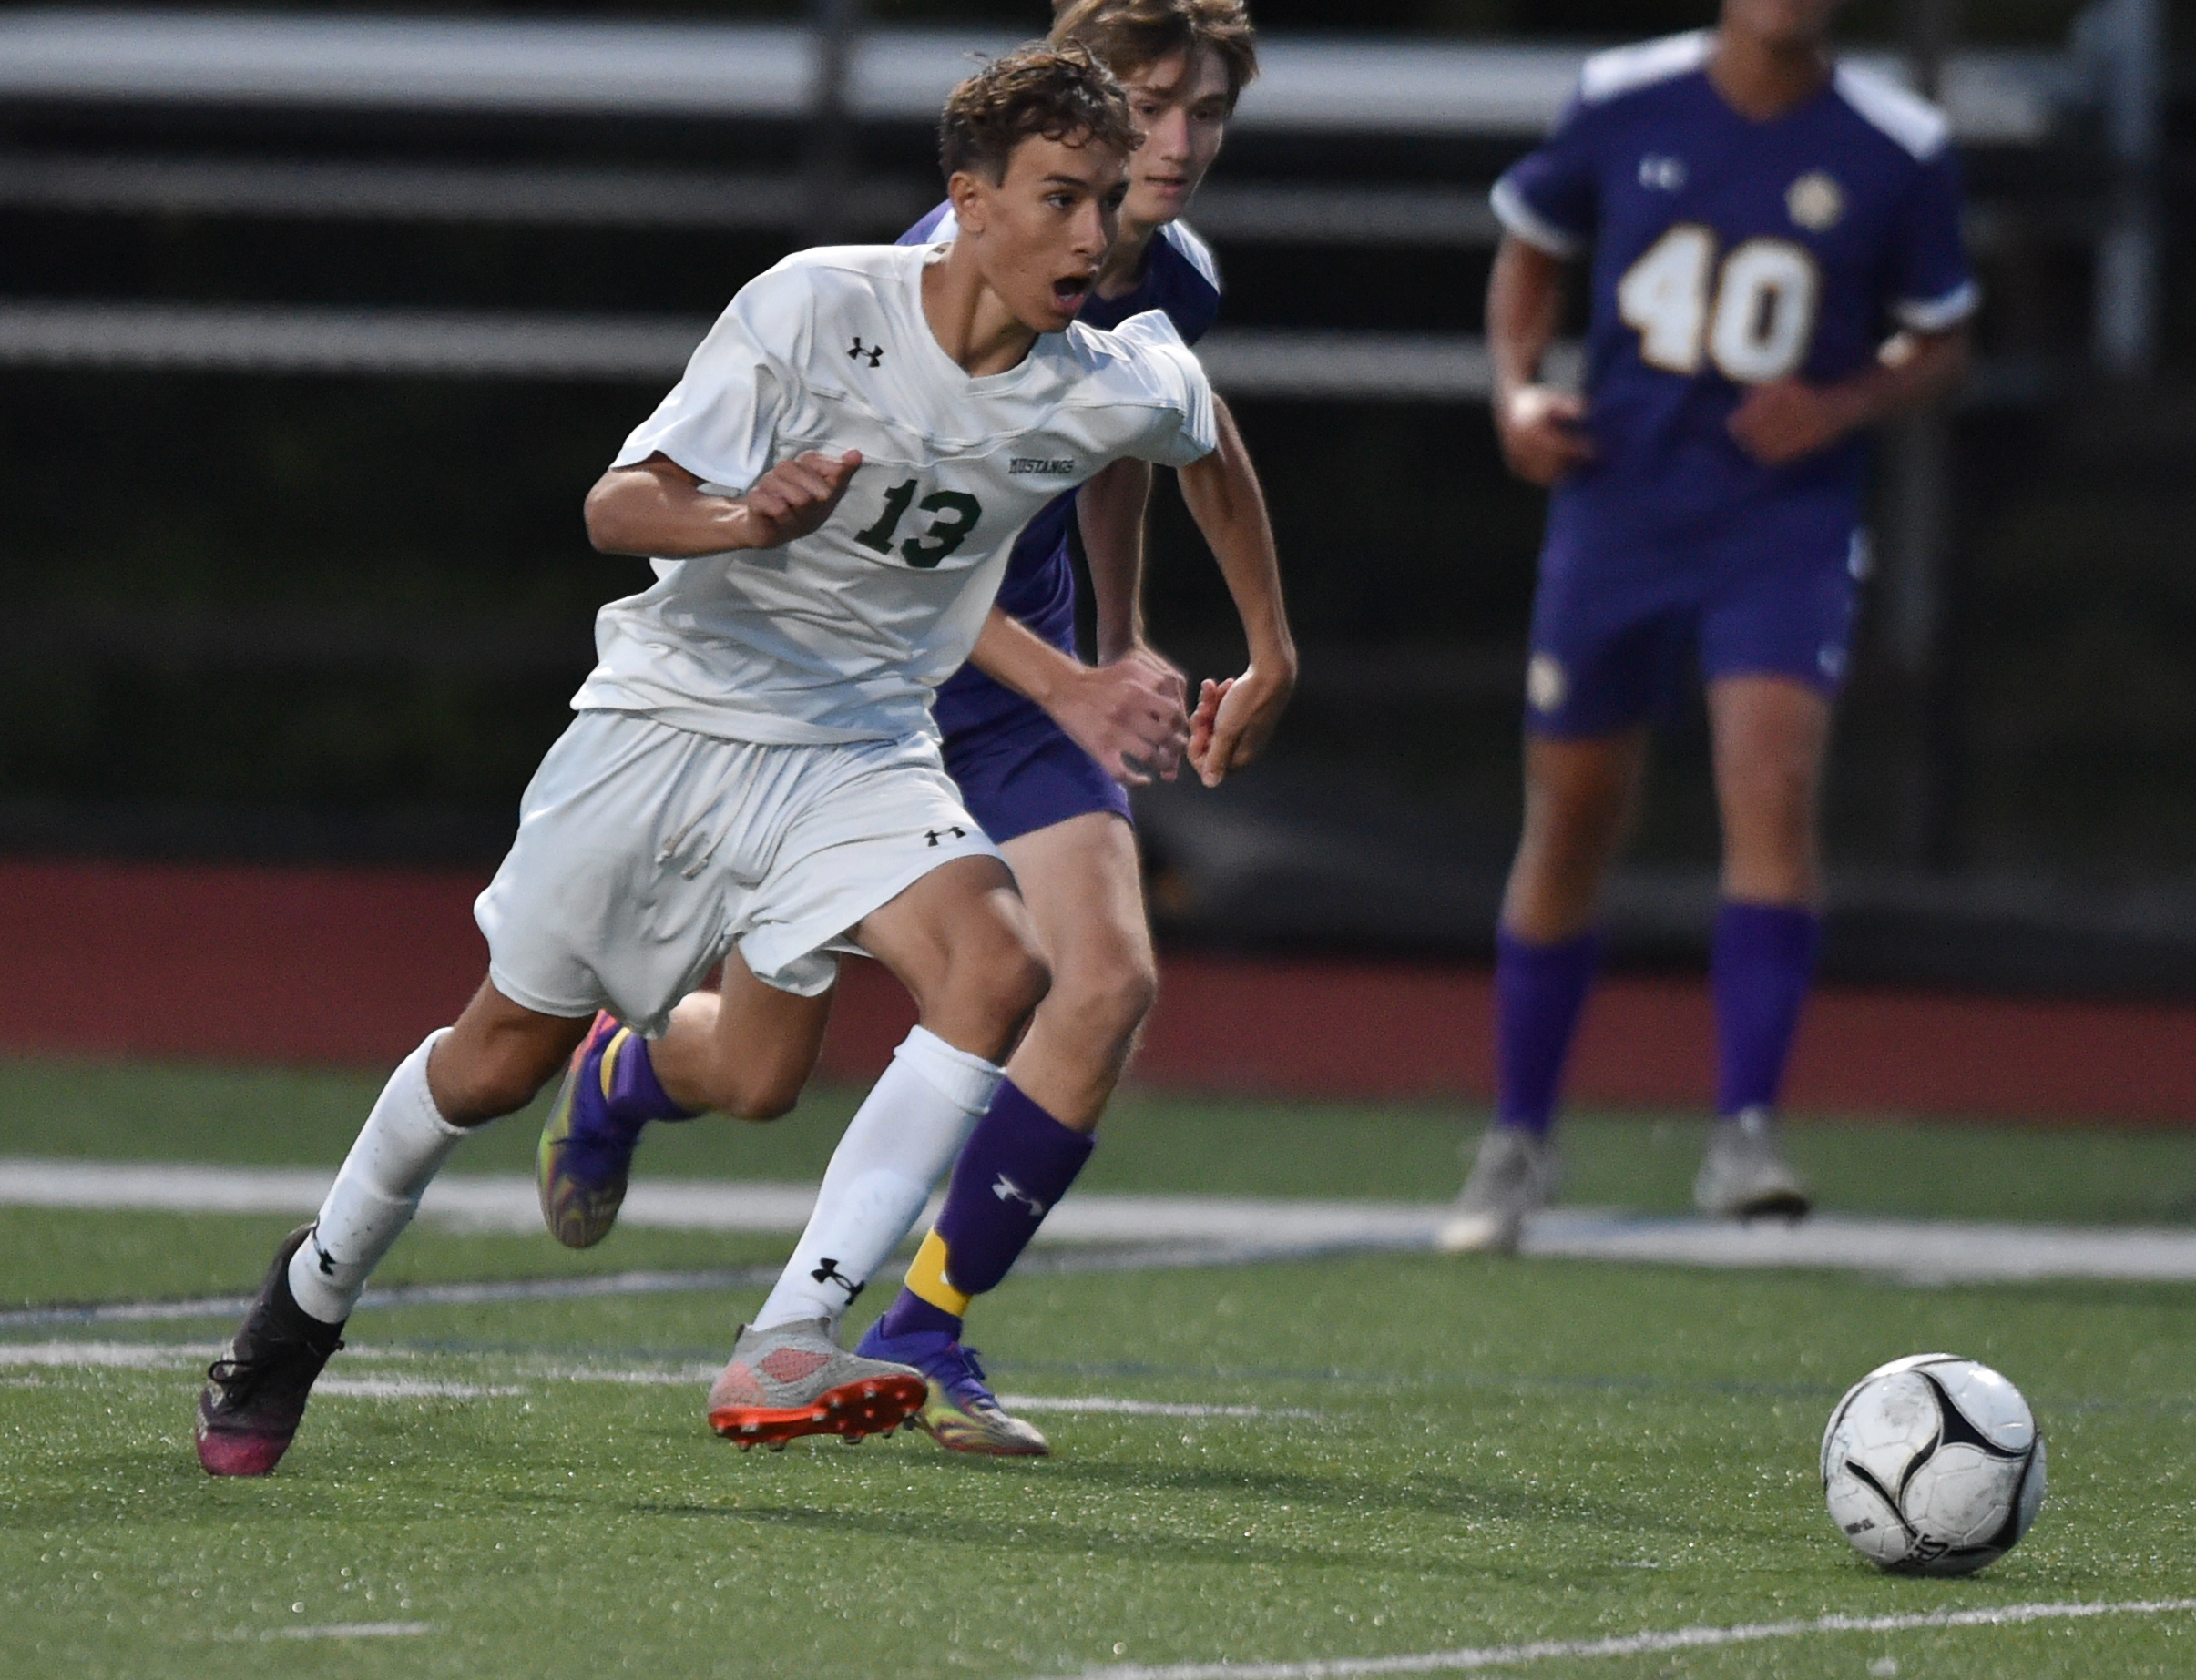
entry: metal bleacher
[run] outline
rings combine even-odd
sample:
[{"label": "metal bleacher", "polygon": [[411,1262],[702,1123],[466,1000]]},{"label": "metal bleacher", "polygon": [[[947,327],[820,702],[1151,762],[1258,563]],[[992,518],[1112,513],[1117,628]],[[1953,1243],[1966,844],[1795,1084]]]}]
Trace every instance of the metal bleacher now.
[{"label": "metal bleacher", "polygon": [[[1012,38],[972,30],[882,28],[858,35],[836,60],[803,28],[773,25],[505,22],[204,13],[30,10],[0,16],[0,108],[91,107],[801,123],[827,97],[858,124],[924,124],[974,56],[1001,50]],[[638,228],[795,229],[808,218],[813,188],[799,173],[679,169],[17,148],[0,148],[0,207],[58,212]],[[441,374],[457,377],[648,379],[675,373],[707,323],[692,318],[164,303],[21,298],[0,300],[0,363],[189,371]],[[1249,135],[1526,140],[1548,126],[1576,80],[1584,47],[1278,36],[1262,45],[1263,76],[1247,93],[1236,126]],[[1243,397],[1458,401],[1485,396],[1487,361],[1472,335],[1270,328],[1216,331],[1205,348],[1216,384]],[[1219,243],[1487,248],[1497,231],[1476,185],[1218,179],[1199,197],[1196,224]],[[2001,50],[1953,53],[1943,62],[1940,92],[1964,143],[1994,148],[2041,147],[2098,95],[2096,68],[2066,53]],[[929,202],[933,185],[910,176],[843,181],[841,225],[885,234]],[[825,90],[819,66],[843,62],[843,86]]]}]

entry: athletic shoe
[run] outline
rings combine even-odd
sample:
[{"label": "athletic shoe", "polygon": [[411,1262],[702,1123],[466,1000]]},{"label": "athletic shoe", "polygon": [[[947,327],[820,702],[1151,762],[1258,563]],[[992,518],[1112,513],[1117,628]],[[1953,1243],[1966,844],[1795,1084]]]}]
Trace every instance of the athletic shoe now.
[{"label": "athletic shoe", "polygon": [[285,1237],[250,1310],[222,1355],[208,1368],[208,1381],[199,1400],[194,1431],[198,1457],[207,1473],[218,1476],[258,1476],[270,1472],[283,1455],[300,1426],[311,1388],[332,1354],[343,1346],[340,1326],[312,1319],[294,1300],[286,1277],[292,1257],[315,1227],[308,1223]]},{"label": "athletic shoe", "polygon": [[1803,1181],[1782,1156],[1770,1111],[1756,1106],[1715,1125],[1693,1190],[1697,1207],[1708,1216],[1750,1219],[1776,1216],[1795,1221],[1806,1216],[1813,1204]]},{"label": "athletic shoe", "polygon": [[1450,1214],[1435,1236],[1435,1247],[1444,1253],[1487,1252],[1510,1254],[1517,1247],[1525,1216],[1548,1204],[1560,1182],[1560,1162],[1552,1138],[1520,1127],[1496,1125],[1481,1139],[1472,1170]]},{"label": "athletic shoe", "polygon": [[1006,1413],[988,1386],[975,1352],[943,1331],[913,1332],[894,1337],[881,1333],[882,1319],[872,1325],[856,1349],[859,1356],[901,1363],[919,1370],[928,1384],[928,1397],[914,1420],[944,1449],[953,1451],[997,1456],[1048,1456],[1049,1443],[1037,1428]]},{"label": "athletic shoe", "polygon": [[759,1329],[742,1326],[730,1363],[712,1386],[708,1401],[710,1427],[744,1449],[759,1444],[778,1448],[803,1435],[832,1433],[857,1442],[869,1434],[889,1434],[923,1408],[927,1391],[923,1375],[907,1366],[847,1353],[832,1339],[828,1320],[816,1318]]},{"label": "athletic shoe", "polygon": [[610,1232],[627,1191],[630,1165],[640,1128],[619,1125],[608,1116],[609,1057],[625,1028],[608,1013],[598,1013],[572,1059],[537,1145],[537,1190],[546,1227],[560,1244],[575,1249],[590,1247]]}]

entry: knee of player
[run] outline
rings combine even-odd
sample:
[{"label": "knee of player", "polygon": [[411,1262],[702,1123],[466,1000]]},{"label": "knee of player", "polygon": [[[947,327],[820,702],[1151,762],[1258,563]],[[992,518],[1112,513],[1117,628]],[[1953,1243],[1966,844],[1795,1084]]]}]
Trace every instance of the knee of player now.
[{"label": "knee of player", "polygon": [[1159,983],[1156,969],[1148,955],[1119,954],[1078,963],[1058,978],[1046,1001],[1049,1009],[1072,1016],[1097,1035],[1123,1040],[1135,1033],[1157,1002]]},{"label": "knee of player", "polygon": [[1018,1022],[1033,1013],[1053,989],[1053,973],[1049,963],[1041,952],[1023,940],[1005,940],[973,968],[968,979],[986,1007],[985,1013],[1003,1022]]},{"label": "knee of player", "polygon": [[998,998],[1004,1011],[1020,1019],[1034,1012],[1051,992],[1055,976],[1047,960],[1037,951],[1023,945],[1003,962],[997,974]]},{"label": "knee of player", "polygon": [[734,1082],[721,1093],[714,1107],[730,1117],[753,1123],[767,1123],[782,1117],[796,1107],[804,1082],[801,1080],[764,1078]]}]

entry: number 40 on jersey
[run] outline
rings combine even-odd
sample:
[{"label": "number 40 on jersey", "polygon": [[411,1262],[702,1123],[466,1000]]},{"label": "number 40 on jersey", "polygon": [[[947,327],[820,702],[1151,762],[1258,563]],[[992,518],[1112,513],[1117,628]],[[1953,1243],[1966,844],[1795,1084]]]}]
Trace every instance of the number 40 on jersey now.
[{"label": "number 40 on jersey", "polygon": [[1687,377],[1699,374],[1705,361],[1732,382],[1760,385],[1790,376],[1804,362],[1813,337],[1821,287],[1820,271],[1810,251],[1788,240],[1760,237],[1741,243],[1719,259],[1720,242],[1711,229],[1697,223],[1676,223],[1626,271],[1616,290],[1620,319],[1639,332],[1640,358],[1650,365]]}]

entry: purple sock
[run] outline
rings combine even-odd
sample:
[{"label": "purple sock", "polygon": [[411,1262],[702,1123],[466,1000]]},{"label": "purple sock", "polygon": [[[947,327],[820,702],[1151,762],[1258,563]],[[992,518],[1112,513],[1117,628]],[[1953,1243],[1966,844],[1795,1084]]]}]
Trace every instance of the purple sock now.
[{"label": "purple sock", "polygon": [[1719,1114],[1731,1117],[1752,1107],[1773,1107],[1778,1098],[1798,1021],[1809,988],[1820,940],[1820,919],[1813,911],[1800,907],[1726,901],[1720,911],[1713,943],[1712,986],[1719,1046]]},{"label": "purple sock", "polygon": [[649,1121],[677,1121],[693,1118],[695,1113],[674,1102],[664,1090],[653,1070],[647,1042],[637,1032],[627,1034],[612,1060],[608,1110],[611,1120],[637,1131]]},{"label": "purple sock", "polygon": [[898,1337],[914,1333],[938,1333],[957,1340],[963,1329],[963,1319],[928,1302],[904,1286],[897,1298],[878,1320],[873,1333],[884,1337]]},{"label": "purple sock", "polygon": [[[943,1208],[924,1248],[942,1242],[944,1280],[953,1293],[972,1297],[996,1288],[1025,1249],[1050,1209],[1067,1191],[1093,1151],[1095,1140],[1061,1124],[1009,1081],[1004,1081],[955,1163]],[[958,1335],[961,1320],[955,1314],[904,1288],[879,1324],[884,1335],[942,1329]]]},{"label": "purple sock", "polygon": [[1552,1125],[1568,1057],[1585,1000],[1598,968],[1601,947],[1599,932],[1592,931],[1553,944],[1533,943],[1499,926],[1496,932],[1497,1120],[1500,1125],[1544,1135]]}]

